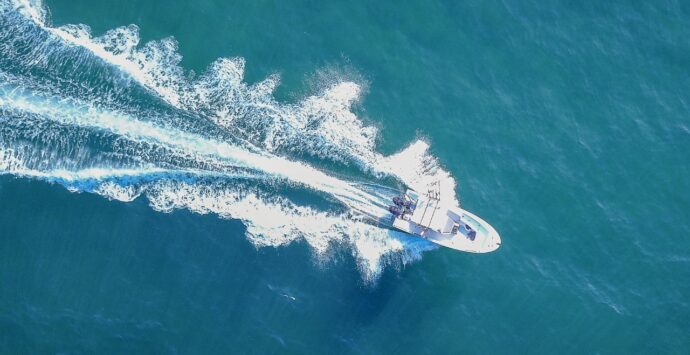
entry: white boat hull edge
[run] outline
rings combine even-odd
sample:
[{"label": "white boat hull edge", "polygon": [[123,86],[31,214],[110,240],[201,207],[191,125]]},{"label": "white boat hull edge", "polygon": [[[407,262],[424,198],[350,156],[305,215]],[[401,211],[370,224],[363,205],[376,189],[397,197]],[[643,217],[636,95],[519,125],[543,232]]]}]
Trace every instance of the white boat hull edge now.
[{"label": "white boat hull edge", "polygon": [[461,251],[475,253],[486,253],[494,251],[500,247],[501,241],[500,236],[491,225],[479,217],[468,211],[458,208],[454,208],[446,211],[448,217],[464,225],[469,225],[476,233],[473,239],[463,233],[462,229],[449,233],[444,233],[439,230],[435,230],[430,228],[425,228],[409,220],[398,218],[395,219],[393,225],[394,228],[412,235],[419,236],[436,244],[449,248]]}]

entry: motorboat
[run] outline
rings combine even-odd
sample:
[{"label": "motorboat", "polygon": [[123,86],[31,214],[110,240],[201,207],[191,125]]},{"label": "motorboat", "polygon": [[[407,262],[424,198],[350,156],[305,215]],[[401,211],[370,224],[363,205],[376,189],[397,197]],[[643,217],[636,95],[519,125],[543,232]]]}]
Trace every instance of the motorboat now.
[{"label": "motorboat", "polygon": [[500,236],[491,225],[476,215],[442,199],[440,188],[440,182],[432,185],[426,193],[421,194],[414,190],[408,188],[404,194],[394,197],[389,209],[393,217],[392,228],[414,236],[418,236],[436,244],[453,249],[473,253],[486,253],[494,251],[499,248],[501,241]]}]

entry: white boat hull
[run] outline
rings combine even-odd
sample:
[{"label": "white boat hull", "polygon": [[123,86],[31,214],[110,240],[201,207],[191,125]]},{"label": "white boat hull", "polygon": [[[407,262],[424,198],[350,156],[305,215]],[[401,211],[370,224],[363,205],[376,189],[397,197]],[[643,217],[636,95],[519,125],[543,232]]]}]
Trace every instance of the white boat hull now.
[{"label": "white boat hull", "polygon": [[423,227],[409,220],[398,218],[394,219],[393,228],[409,234],[421,237],[434,243],[442,246],[461,251],[475,253],[486,253],[494,251],[500,247],[501,241],[500,236],[491,225],[479,217],[465,210],[457,208],[448,210],[447,212],[458,217],[458,221],[469,225],[476,233],[474,240],[460,230],[448,233],[444,233],[438,230]]},{"label": "white boat hull", "polygon": [[470,212],[450,204],[444,203],[442,196],[436,185],[436,190],[430,189],[426,194],[422,195],[410,189],[403,195],[393,198],[393,205],[389,206],[389,210],[393,215],[392,228],[412,235],[421,237],[439,245],[456,250],[474,253],[486,253],[494,251],[500,247],[501,241],[500,236],[491,225],[479,217]]},{"label": "white boat hull", "polygon": [[394,215],[392,227],[406,233],[424,238],[434,243],[456,250],[475,253],[484,253],[491,252],[499,248],[501,242],[500,237],[494,228],[488,223],[479,217],[458,207],[448,206],[442,203],[440,191],[431,190],[425,195],[421,195],[409,188],[404,195],[393,199],[394,204],[389,208]]}]

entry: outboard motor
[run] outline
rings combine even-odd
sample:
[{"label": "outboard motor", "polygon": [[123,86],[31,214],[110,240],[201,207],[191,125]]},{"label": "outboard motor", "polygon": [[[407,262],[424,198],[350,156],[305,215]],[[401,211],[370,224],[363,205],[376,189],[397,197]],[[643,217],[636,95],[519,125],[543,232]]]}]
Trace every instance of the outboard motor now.
[{"label": "outboard motor", "polygon": [[407,209],[411,209],[412,205],[412,201],[407,199],[403,199],[405,200],[402,200],[402,206],[406,208]]},{"label": "outboard motor", "polygon": [[395,196],[394,198],[393,196],[393,201],[395,205],[403,207],[405,202],[404,199],[399,196]]},{"label": "outboard motor", "polygon": [[399,206],[395,205],[391,205],[388,209],[394,216],[398,217],[402,214],[402,210]]}]

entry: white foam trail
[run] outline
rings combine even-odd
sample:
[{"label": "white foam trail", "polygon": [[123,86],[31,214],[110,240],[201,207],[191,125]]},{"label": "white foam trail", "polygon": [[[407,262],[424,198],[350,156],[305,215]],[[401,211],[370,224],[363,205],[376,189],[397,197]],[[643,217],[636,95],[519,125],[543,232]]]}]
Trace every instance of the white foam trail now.
[{"label": "white foam trail", "polygon": [[[36,96],[30,97],[23,96],[15,90],[9,90],[0,100],[0,108],[12,109],[37,115],[66,124],[103,129],[132,140],[158,144],[190,154],[221,159],[233,166],[257,170],[263,173],[286,179],[335,196],[350,206],[362,208],[368,208],[374,197],[344,181],[332,177],[308,165],[272,155],[251,152],[229,144],[171,128],[164,128],[112,111],[104,111],[92,106],[76,103],[71,103],[67,100],[56,102]],[[378,210],[375,214],[382,214]]]},{"label": "white foam trail", "polygon": [[[254,195],[240,197],[236,190],[178,182],[157,182],[144,187],[118,184],[116,178],[147,174],[173,173],[169,170],[153,168],[144,170],[116,170],[96,168],[77,171],[56,170],[45,172],[23,169],[20,159],[6,151],[2,156],[2,170],[9,170],[16,175],[37,178],[66,185],[69,189],[78,191],[84,188],[76,182],[90,181],[94,186],[87,190],[121,201],[131,201],[144,191],[155,210],[168,211],[177,208],[185,208],[198,213],[215,213],[221,216],[242,219],[248,227],[250,241],[259,246],[277,246],[286,244],[298,239],[305,239],[318,255],[324,255],[333,243],[350,243],[366,277],[373,279],[381,271],[380,254],[401,252],[404,248],[404,243],[398,239],[389,239],[391,232],[349,219],[344,216],[334,216],[304,207],[295,206],[285,200],[267,202]],[[371,210],[373,197],[345,182],[331,177],[303,164],[268,155],[254,154],[226,144],[184,132],[161,128],[112,111],[105,112],[94,107],[83,108],[69,99],[56,102],[37,96],[24,97],[19,90],[13,90],[0,97],[0,108],[38,115],[60,123],[108,130],[131,139],[166,145],[194,154],[207,155],[267,173],[284,177],[343,198],[351,204],[361,204],[360,208],[381,214],[380,208]]]},{"label": "white foam trail", "polygon": [[[105,61],[120,68],[143,86],[151,90],[175,107],[192,111],[203,111],[216,120],[218,124],[235,127],[248,134],[249,139],[269,150],[287,149],[304,152],[325,158],[343,161],[353,161],[365,169],[379,175],[393,175],[418,191],[425,191],[431,183],[440,182],[443,191],[456,191],[456,182],[448,172],[440,167],[438,160],[428,153],[428,143],[418,140],[396,155],[387,157],[375,152],[376,128],[364,125],[351,111],[352,106],[362,93],[358,84],[343,82],[330,86],[320,95],[310,96],[295,105],[280,104],[271,97],[280,80],[276,74],[253,86],[243,82],[245,62],[242,58],[220,59],[212,64],[207,73],[194,82],[187,81],[184,71],[179,65],[182,56],[177,52],[177,43],[171,38],[149,42],[139,49],[139,33],[136,25],[117,28],[100,37],[92,38],[87,25],[68,25],[55,28],[46,23],[46,12],[40,0],[13,0],[15,7],[42,28],[69,43],[83,47]],[[453,199],[447,203],[458,205],[457,200]]]},{"label": "white foam trail", "polygon": [[[171,38],[150,45],[139,51],[135,50],[139,40],[138,26],[134,25],[118,28],[108,32],[98,40],[92,40],[89,27],[85,25],[67,25],[55,28],[47,24],[47,12],[41,0],[12,0],[15,9],[46,31],[60,38],[68,43],[82,47],[90,51],[107,62],[117,66],[146,87],[156,92],[172,104],[178,104],[179,99],[178,88],[175,88],[175,83],[182,83],[181,77],[173,78],[173,74],[170,68],[175,68],[181,59],[177,51],[177,43]],[[170,66],[159,65],[164,63]]]},{"label": "white foam trail", "polygon": [[[379,160],[379,167],[382,169],[389,169],[393,172],[410,186],[421,192],[426,192],[427,188],[433,184],[438,183],[442,192],[455,191],[456,187],[455,179],[445,170],[440,167],[437,159],[432,156],[428,153],[429,145],[425,141],[419,140],[400,152],[389,157],[383,158]],[[454,194],[444,194],[444,198],[443,202],[450,207],[459,206],[459,201],[456,199]]]},{"label": "white foam trail", "polygon": [[[383,270],[382,256],[393,254],[397,255],[397,263],[402,264],[418,259],[423,251],[435,248],[433,244],[424,241],[411,239],[401,234],[348,219],[347,216],[334,215],[295,205],[286,199],[274,197],[268,200],[253,192],[240,191],[222,183],[216,184],[201,184],[169,179],[172,174],[183,173],[206,175],[204,171],[173,171],[156,168],[132,169],[115,169],[95,168],[76,171],[59,170],[44,172],[25,168],[19,156],[11,150],[0,149],[0,174],[5,173],[59,183],[71,190],[96,193],[112,199],[128,202],[143,194],[147,197],[151,206],[158,211],[169,212],[175,209],[185,209],[202,214],[213,213],[222,217],[240,219],[247,226],[248,238],[254,245],[275,247],[288,244],[298,240],[305,240],[319,258],[326,257],[333,246],[339,244],[350,246],[365,280],[374,281]],[[154,180],[140,179],[141,184],[131,184],[132,178],[166,174],[169,176]]]},{"label": "white foam trail", "polygon": [[[86,25],[51,26],[48,22],[45,8],[40,0],[10,0],[13,8],[51,35],[69,45],[83,48],[101,60],[118,68],[139,84],[178,109],[200,114],[229,129],[264,151],[253,151],[173,126],[156,124],[135,116],[75,99],[49,97],[6,90],[0,98],[0,108],[27,113],[65,125],[109,132],[136,142],[163,147],[198,162],[210,162],[214,166],[238,167],[295,183],[333,196],[349,206],[370,215],[386,214],[378,205],[386,202],[348,182],[329,175],[306,164],[279,156],[283,152],[297,152],[347,164],[353,163],[375,176],[392,175],[419,191],[425,191],[429,183],[439,181],[444,191],[455,191],[455,181],[428,152],[428,143],[419,140],[393,156],[385,157],[375,151],[377,130],[363,124],[352,111],[352,106],[361,96],[361,86],[351,82],[340,82],[326,87],[320,94],[307,97],[294,104],[279,103],[271,96],[280,79],[275,74],[252,86],[244,82],[244,58],[218,59],[197,80],[190,81],[182,68],[176,42],[171,38],[150,42],[138,48],[140,40],[137,25],[116,28],[94,39]],[[28,170],[19,155],[0,146],[0,172],[60,183],[71,189],[96,193],[118,200],[130,201],[143,194],[154,208],[161,211],[184,208],[200,213],[211,213],[243,220],[247,226],[250,240],[256,245],[283,245],[298,238],[305,240],[320,255],[324,255],[333,243],[344,243],[350,245],[361,269],[368,278],[375,278],[389,258],[396,256],[404,261],[418,258],[421,251],[433,247],[428,242],[412,239],[353,220],[348,216],[334,215],[295,205],[286,199],[241,192],[225,184],[196,183],[170,178],[180,170],[151,167],[128,169]],[[133,176],[149,176],[161,173],[165,178],[142,180],[135,184],[123,182]],[[196,175],[223,174],[219,171],[199,170]]]}]

